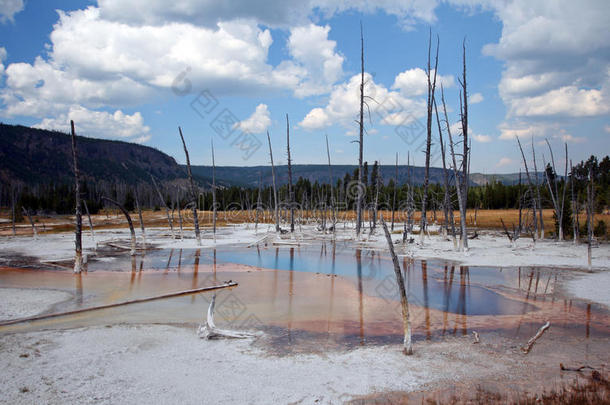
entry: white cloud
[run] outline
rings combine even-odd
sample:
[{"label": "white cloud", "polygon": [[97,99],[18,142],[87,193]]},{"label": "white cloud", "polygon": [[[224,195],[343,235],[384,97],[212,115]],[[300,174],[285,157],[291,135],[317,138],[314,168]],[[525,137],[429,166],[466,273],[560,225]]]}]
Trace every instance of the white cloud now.
[{"label": "white cloud", "polygon": [[[604,0],[588,0],[585,5],[569,0],[559,0],[552,2],[533,2],[526,0],[516,0],[508,2],[479,2],[486,8],[493,11],[502,23],[502,33],[498,43],[485,45],[483,54],[494,56],[503,61],[505,67],[498,87],[500,95],[507,108],[507,120],[503,125],[501,139],[511,139],[515,136],[552,136],[552,132],[558,130],[556,123],[557,117],[568,118],[565,123],[574,123],[580,117],[602,116],[610,113],[610,44],[607,40],[608,3]],[[570,141],[579,139],[574,136]]]},{"label": "white cloud", "polygon": [[610,133],[610,125],[605,125],[604,128],[605,132]]},{"label": "white cloud", "polygon": [[319,26],[312,24],[308,25],[292,28],[290,36],[288,40],[288,48],[295,61],[303,68],[304,77],[300,78],[300,82],[295,90],[295,95],[301,97],[325,93],[329,91],[331,86],[344,75],[342,67],[344,58],[335,51],[336,46],[336,42],[328,39],[328,34],[330,30],[330,26]]},{"label": "white cloud", "polygon": [[502,157],[496,165],[497,168],[510,165],[513,163],[513,160],[507,157]]},{"label": "white cloud", "polygon": [[[492,141],[492,137],[488,135],[479,134],[474,131],[469,125],[468,127],[469,131],[468,132],[469,139],[473,139],[478,142],[483,143],[487,143]],[[454,142],[458,141],[457,140],[457,136],[462,136],[462,126],[461,121],[457,121],[450,125],[451,132]]]},{"label": "white cloud", "polygon": [[520,139],[536,137],[544,137],[549,135],[553,128],[548,124],[543,123],[531,124],[524,122],[511,124],[506,123],[500,124],[500,131],[501,133],[499,138],[505,140],[513,140],[518,137]]},{"label": "white cloud", "polygon": [[149,140],[151,136],[149,127],[144,125],[144,119],[138,111],[131,115],[118,110],[113,113],[109,113],[104,111],[95,111],[89,110],[80,106],[72,106],[67,113],[61,114],[54,118],[46,118],[33,127],[54,130],[69,131],[70,119],[75,122],[76,131],[79,135],[112,139],[120,139],[139,143],[143,143]]},{"label": "white cloud", "polygon": [[[400,90],[403,95],[409,97],[418,96],[427,94],[427,79],[426,72],[420,68],[412,68],[400,73],[396,77],[392,86],[392,89]],[[437,85],[440,89],[440,85],[442,82],[443,88],[448,88],[454,86],[454,79],[453,75],[437,75]],[[431,70],[431,80],[433,80],[434,70]]]},{"label": "white cloud", "polygon": [[486,143],[491,142],[492,138],[488,135],[477,134],[475,133],[471,133],[470,136],[472,138],[476,141],[482,143]]},{"label": "white cloud", "polygon": [[23,10],[24,8],[24,4],[23,0],[0,0],[0,22],[4,23],[8,21],[13,21],[14,15]]},{"label": "white cloud", "polygon": [[[586,139],[582,137],[576,137],[569,133],[557,122],[553,123],[545,122],[546,121],[531,123],[526,120],[512,124],[504,123],[500,126],[501,134],[499,138],[505,140],[513,140],[517,137],[522,140],[528,141],[532,138],[558,140],[569,143],[581,143],[586,141]],[[545,144],[544,140],[540,140],[541,144]]]},{"label": "white cloud", "polygon": [[270,113],[266,104],[259,104],[256,108],[253,114],[248,118],[236,124],[236,127],[240,129],[254,134],[261,133],[265,132],[271,124]]},{"label": "white cloud", "polygon": [[37,57],[33,63],[14,63],[5,68],[6,86],[0,90],[0,100],[5,104],[1,114],[8,117],[21,115],[42,118],[66,113],[71,105],[78,104],[88,109],[132,107],[167,93],[171,89],[209,89],[217,97],[236,94],[247,95],[292,91],[299,97],[324,93],[343,75],[342,67],[343,57],[336,52],[336,42],[327,39],[330,27],[322,27],[311,24],[293,28],[288,45],[291,57],[273,68],[268,62],[268,51],[273,41],[269,30],[261,28],[252,20],[220,21],[213,27],[201,27],[186,23],[170,23],[159,25],[134,25],[104,19],[99,8],[90,7],[67,13],[59,11],[59,19],[50,36],[51,47],[47,58]]},{"label": "white cloud", "polygon": [[269,0],[265,1],[235,0],[214,1],[206,0],[175,0],[170,2],[163,0],[98,0],[103,18],[126,23],[162,25],[168,21],[184,22],[204,26],[214,26],[217,22],[238,19],[250,19],[266,26],[284,28],[306,23],[309,17],[318,12],[329,18],[336,14],[349,10],[353,10],[372,14],[381,10],[398,18],[403,27],[409,29],[418,21],[429,23],[436,21],[434,10],[439,2],[427,0],[381,0],[374,2],[363,0],[348,1],[344,0]]},{"label": "white cloud", "polygon": [[4,73],[5,68],[3,63],[6,59],[7,55],[6,49],[4,47],[0,47],[0,78]]},{"label": "white cloud", "polygon": [[[360,74],[355,74],[347,82],[334,86],[326,106],[312,109],[298,125],[304,128],[309,129],[319,129],[335,124],[339,124],[347,128],[352,128],[359,114],[360,85],[361,79]],[[365,73],[365,93],[370,109],[370,121],[378,122],[384,125],[399,125],[408,123],[425,114],[425,101],[410,99],[395,91],[391,91],[380,84],[376,84],[369,73]],[[367,110],[364,124],[369,125],[369,115]]]},{"label": "white cloud", "polygon": [[577,117],[602,115],[610,113],[610,99],[605,96],[603,91],[594,89],[587,90],[579,88],[575,86],[566,86],[545,93],[537,96],[519,98],[517,102],[512,102],[510,108],[510,113],[517,116],[552,116],[556,115]]},{"label": "white cloud", "polygon": [[481,102],[484,100],[484,96],[480,93],[473,93],[469,98],[470,105],[471,104],[476,104]]}]

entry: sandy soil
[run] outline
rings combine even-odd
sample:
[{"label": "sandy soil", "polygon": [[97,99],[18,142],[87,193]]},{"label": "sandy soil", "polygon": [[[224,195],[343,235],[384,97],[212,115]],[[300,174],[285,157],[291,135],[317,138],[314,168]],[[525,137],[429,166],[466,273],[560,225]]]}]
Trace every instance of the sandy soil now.
[{"label": "sandy soil", "polygon": [[[448,338],[442,342],[417,344],[414,356],[406,357],[394,346],[365,347],[351,351],[333,352],[322,355],[309,354],[275,357],[243,340],[207,341],[198,339],[192,329],[160,325],[120,326],[40,332],[0,336],[3,354],[0,358],[0,369],[9,370],[0,381],[4,403],[183,403],[187,404],[204,403],[340,403],[356,396],[375,392],[419,390],[470,379],[496,381],[502,380],[507,385],[536,369],[541,373],[542,357],[534,355],[526,357],[503,341],[473,345],[470,337]],[[540,345],[541,356],[554,349],[551,339]],[[589,360],[598,365],[599,359],[589,354]]]},{"label": "sandy soil", "polygon": [[70,299],[72,295],[68,293],[60,291],[41,289],[32,290],[13,288],[0,288],[0,321],[27,317],[39,314],[47,311],[53,307],[57,303]]},{"label": "sandy soil", "polygon": [[[252,341],[204,341],[197,338],[194,328],[159,325],[103,325],[76,329],[19,333],[0,333],[0,368],[4,371],[0,380],[1,402],[13,403],[254,403],[340,403],[357,396],[380,392],[426,390],[463,382],[494,383],[509,389],[541,389],[540,385],[561,378],[557,369],[560,361],[568,364],[584,362],[595,367],[607,367],[609,338],[597,338],[584,344],[551,329],[527,357],[520,353],[518,341],[499,336],[482,335],[482,344],[473,345],[471,336],[447,337],[435,342],[417,341],[413,357],[402,356],[399,345],[366,347],[315,354],[294,354],[277,357],[261,336],[254,345]],[[399,254],[417,258],[439,258],[457,261],[470,266],[542,266],[586,269],[585,247],[568,242],[540,241],[534,246],[529,240],[520,240],[515,249],[499,232],[480,232],[480,238],[470,241],[470,250],[465,253],[455,252],[452,243],[435,234],[421,245],[414,243],[398,248]],[[15,254],[42,260],[70,260],[73,250],[73,233],[60,233],[40,236],[37,241],[30,237],[0,238],[0,255],[6,259]],[[316,232],[314,226],[304,227],[304,237],[278,239],[264,228],[256,233],[251,225],[242,224],[222,229],[215,242],[208,232],[204,233],[202,250],[220,245],[248,245],[266,238],[263,243],[308,243],[308,238],[331,240],[331,235]],[[567,290],[576,296],[608,305],[608,287],[610,283],[610,245],[603,244],[593,252],[595,273],[582,273],[569,284]],[[65,298],[38,290],[18,290],[0,295],[0,308],[21,312],[2,312],[2,317],[26,316],[43,311]],[[194,239],[169,239],[167,229],[156,228],[148,230],[148,241],[158,246],[177,248],[198,248]],[[354,241],[353,232],[348,229],[337,233],[338,240],[349,241],[350,248],[386,250],[385,240],[380,233]],[[117,229],[96,232],[96,242],[128,240],[128,230]],[[94,241],[85,235],[86,255],[95,256]]]}]

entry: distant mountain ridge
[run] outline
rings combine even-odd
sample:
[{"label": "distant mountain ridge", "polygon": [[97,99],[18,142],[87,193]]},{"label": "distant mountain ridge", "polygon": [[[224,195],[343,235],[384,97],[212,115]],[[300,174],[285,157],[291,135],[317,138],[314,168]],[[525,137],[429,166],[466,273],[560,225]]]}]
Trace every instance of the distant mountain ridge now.
[{"label": "distant mountain ridge", "polygon": [[[16,125],[0,124],[0,178],[2,182],[18,181],[30,185],[50,182],[59,183],[73,182],[72,171],[71,138],[68,134]],[[141,182],[150,182],[150,174],[163,181],[179,181],[186,178],[185,166],[177,163],[174,158],[154,148],[132,143],[77,136],[80,169],[85,179],[134,184]],[[217,182],[228,186],[257,187],[261,175],[265,186],[271,184],[271,166],[240,167],[236,166],[216,166]],[[317,164],[293,164],[293,181],[297,181],[299,177],[315,182],[324,183],[329,181],[329,170],[327,165]],[[517,184],[519,174],[486,174],[472,173],[471,184],[482,185],[494,180],[507,184]],[[212,174],[212,166],[193,166],[193,176],[201,186],[208,187]],[[356,165],[332,165],[333,183],[347,174],[353,175]],[[385,184],[395,176],[395,167],[391,165],[381,165],[380,170]],[[278,184],[286,184],[288,180],[287,165],[276,166]],[[430,168],[430,182],[443,184],[443,170],[439,168]],[[424,177],[424,167],[411,167],[414,184],[422,184]],[[398,168],[398,180],[401,184],[407,181],[409,168],[401,164]],[[372,168],[372,162],[369,162],[369,175]]]},{"label": "distant mountain ridge", "polygon": [[[28,184],[51,182],[60,183],[71,182],[73,178],[71,139],[70,135],[64,133],[19,126],[0,124],[0,178],[3,182],[18,181]],[[182,178],[186,175],[184,170],[173,158],[162,152],[150,147],[121,141],[113,141],[77,136],[77,146],[79,157],[79,167],[84,178],[91,179],[113,181],[134,184],[141,181],[150,181],[149,173],[162,180],[170,180]]]},{"label": "distant mountain ridge", "polygon": [[[233,166],[216,166],[216,180],[227,185],[234,185],[246,187],[257,187],[261,176],[263,185],[268,185],[272,184],[271,166],[251,166],[247,167]],[[318,164],[294,164],[292,168],[293,183],[300,177],[313,182],[328,183],[330,175],[328,165]],[[471,178],[471,185],[484,185],[492,181],[498,181],[507,185],[518,184],[518,174],[488,174],[472,173]],[[424,182],[425,167],[398,165],[398,183],[407,183],[410,169],[413,183],[419,185]],[[343,179],[347,172],[352,176],[357,168],[357,165],[331,165],[333,184],[339,179]],[[381,165],[380,170],[382,178],[385,184],[395,178],[396,170],[395,166],[389,165]],[[193,175],[210,180],[212,176],[212,166],[192,166]],[[278,184],[288,184],[288,165],[275,166]],[[430,167],[430,183],[444,183],[443,174],[443,169]],[[369,162],[369,176],[373,166]],[[526,178],[524,174],[521,182],[526,183]],[[453,172],[448,173],[453,178]]]}]

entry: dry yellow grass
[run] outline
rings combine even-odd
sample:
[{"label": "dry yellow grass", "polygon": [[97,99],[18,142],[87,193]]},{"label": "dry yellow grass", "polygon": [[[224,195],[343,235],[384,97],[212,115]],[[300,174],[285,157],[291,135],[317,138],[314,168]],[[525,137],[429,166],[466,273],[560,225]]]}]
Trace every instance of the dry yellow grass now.
[{"label": "dry yellow grass", "polygon": [[[518,222],[518,210],[512,209],[502,210],[477,210],[475,223],[475,210],[468,210],[466,220],[469,227],[476,227],[482,229],[502,229],[501,218],[509,228]],[[60,215],[52,217],[36,216],[34,220],[39,233],[43,233],[69,231],[73,229],[74,216],[68,215]],[[95,229],[103,229],[124,228],[128,225],[123,215],[114,210],[108,210],[92,216]],[[223,226],[229,224],[248,222],[254,222],[256,215],[255,211],[218,211],[217,216],[217,226]],[[148,227],[167,227],[167,219],[164,211],[156,211],[148,210],[143,212],[144,223]],[[548,235],[554,232],[553,209],[545,209],[544,214],[545,229]],[[203,227],[208,227],[212,225],[212,211],[198,211],[199,224]],[[32,233],[31,227],[27,219],[17,223],[17,233],[21,235],[28,235]],[[356,211],[348,211],[338,213],[340,223],[346,220],[353,221],[356,217]],[[259,216],[259,223],[273,223],[273,212],[265,211]],[[192,212],[188,210],[182,211],[185,228],[192,228]],[[0,235],[12,235],[11,222],[2,222],[0,226]],[[596,214],[595,223],[601,219],[610,227],[610,214]],[[401,222],[407,219],[403,212],[395,212],[395,222]],[[306,219],[314,219],[320,213],[308,211],[303,213]],[[139,219],[137,213],[132,213],[131,216],[135,227],[139,228]],[[2,210],[0,214],[0,219],[9,220],[10,216],[8,210]],[[443,215],[441,211],[436,211],[436,223],[443,224]],[[391,218],[391,211],[380,211],[388,223]],[[83,215],[83,231],[87,231],[89,226],[87,217]],[[177,210],[173,216],[174,227],[178,227],[179,220]],[[434,211],[427,214],[429,223],[434,223]],[[414,216],[415,223],[419,223],[421,212],[416,212]],[[585,215],[581,212],[580,217],[581,226],[585,225]],[[364,221],[368,222],[370,217],[366,210],[363,214]],[[532,220],[524,210],[524,223]],[[459,211],[454,211],[456,222],[460,220]]]}]

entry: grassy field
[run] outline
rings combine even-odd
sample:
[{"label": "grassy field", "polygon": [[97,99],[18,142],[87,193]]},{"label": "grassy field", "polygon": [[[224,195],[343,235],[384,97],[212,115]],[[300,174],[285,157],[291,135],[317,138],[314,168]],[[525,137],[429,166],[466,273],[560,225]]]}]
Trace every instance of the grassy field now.
[{"label": "grassy field", "polygon": [[[501,218],[509,228],[518,223],[518,210],[507,209],[503,210],[468,210],[466,220],[469,228],[486,229],[502,229]],[[38,233],[68,231],[73,229],[74,217],[69,215],[60,215],[56,216],[33,216]],[[100,229],[124,228],[128,225],[124,216],[117,210],[106,210],[91,217],[95,228]],[[254,222],[256,217],[256,211],[235,210],[237,211],[218,211],[217,216],[217,225],[222,226],[233,223]],[[154,211],[148,210],[143,212],[143,219],[146,227],[160,227],[167,226],[167,218],[164,211]],[[0,213],[0,235],[12,235],[12,229],[10,218],[10,212],[4,208]],[[554,225],[553,210],[547,208],[543,213],[546,235],[551,236],[554,232]],[[207,227],[212,225],[212,211],[198,211],[199,226]],[[16,226],[17,234],[31,234],[32,230],[27,218],[23,218]],[[435,212],[429,212],[427,216],[430,224],[434,223],[443,224],[443,213],[437,210],[435,219]],[[338,212],[339,222],[348,221],[354,221],[356,217],[355,211]],[[192,211],[184,209],[181,213],[183,217],[183,227],[192,228]],[[273,212],[265,211],[259,214],[259,223],[274,223]],[[320,216],[320,212],[302,212],[298,211],[297,217],[302,214],[305,219],[313,221]],[[601,220],[610,228],[610,214],[596,214],[595,223]],[[395,222],[401,222],[407,219],[403,213],[395,212]],[[135,227],[139,228],[139,219],[137,213],[130,213]],[[387,223],[391,221],[391,211],[380,211]],[[179,227],[179,216],[177,210],[173,214],[173,222],[175,227]],[[585,213],[580,213],[579,218],[582,230],[586,223]],[[85,232],[89,226],[87,217],[83,215],[83,225]],[[420,222],[421,212],[415,212],[415,224]],[[363,212],[364,221],[368,223],[370,217],[369,212]],[[531,217],[524,212],[524,223],[531,222]],[[459,212],[455,210],[454,214],[457,224],[460,220]],[[282,218],[288,218],[288,212],[281,212]]]}]

